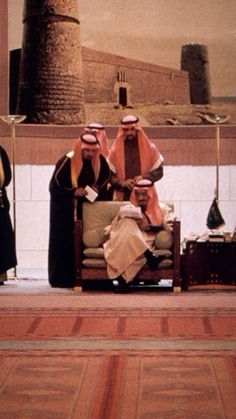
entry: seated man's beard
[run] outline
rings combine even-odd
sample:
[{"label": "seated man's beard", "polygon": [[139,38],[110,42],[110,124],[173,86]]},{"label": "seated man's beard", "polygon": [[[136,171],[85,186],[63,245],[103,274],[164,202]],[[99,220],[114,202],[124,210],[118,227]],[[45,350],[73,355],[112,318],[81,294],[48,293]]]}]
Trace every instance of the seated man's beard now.
[{"label": "seated man's beard", "polygon": [[141,200],[138,204],[141,208],[142,212],[145,212],[147,208],[147,203],[142,201]]}]

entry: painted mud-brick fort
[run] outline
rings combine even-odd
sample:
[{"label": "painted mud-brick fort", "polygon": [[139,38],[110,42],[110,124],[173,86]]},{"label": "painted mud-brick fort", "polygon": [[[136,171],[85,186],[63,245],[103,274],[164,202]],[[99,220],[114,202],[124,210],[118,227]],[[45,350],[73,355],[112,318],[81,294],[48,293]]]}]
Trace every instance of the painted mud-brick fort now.
[{"label": "painted mud-brick fort", "polygon": [[54,124],[84,124],[89,120],[91,115],[102,117],[104,123],[116,123],[120,110],[148,107],[144,111],[146,119],[155,122],[151,107],[161,105],[186,105],[201,103],[209,103],[210,97],[207,47],[200,45],[186,45],[182,48],[181,63],[181,70],[169,68],[84,47],[80,43],[80,24],[76,0],[47,0],[43,1],[25,0],[23,15],[23,38],[21,51],[17,50],[11,52],[11,113],[20,113],[27,114],[27,123]]}]

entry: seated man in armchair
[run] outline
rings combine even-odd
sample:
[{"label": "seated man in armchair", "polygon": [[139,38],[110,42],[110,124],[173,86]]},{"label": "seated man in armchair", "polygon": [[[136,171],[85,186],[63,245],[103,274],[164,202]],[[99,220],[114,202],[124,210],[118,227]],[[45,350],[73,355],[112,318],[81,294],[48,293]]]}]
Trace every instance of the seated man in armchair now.
[{"label": "seated man in armchair", "polygon": [[129,289],[129,284],[135,277],[141,268],[147,263],[150,269],[157,269],[159,264],[166,256],[154,254],[153,247],[155,234],[158,230],[163,228],[163,219],[161,210],[158,203],[158,199],[155,187],[151,181],[146,179],[141,179],[136,184],[133,190],[130,198],[131,204],[121,208],[118,215],[107,229],[107,234],[109,234],[109,238],[104,244],[104,255],[107,265],[107,272],[110,279],[115,279],[118,283],[117,292],[127,292]]}]

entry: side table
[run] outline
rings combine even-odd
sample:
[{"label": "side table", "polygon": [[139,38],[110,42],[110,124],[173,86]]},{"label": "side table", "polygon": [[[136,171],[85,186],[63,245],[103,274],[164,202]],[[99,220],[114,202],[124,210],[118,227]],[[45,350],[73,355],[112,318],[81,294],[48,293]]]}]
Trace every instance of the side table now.
[{"label": "side table", "polygon": [[189,285],[202,285],[213,284],[236,285],[236,241],[190,241],[185,242],[187,243],[182,256],[182,289],[187,290]]}]

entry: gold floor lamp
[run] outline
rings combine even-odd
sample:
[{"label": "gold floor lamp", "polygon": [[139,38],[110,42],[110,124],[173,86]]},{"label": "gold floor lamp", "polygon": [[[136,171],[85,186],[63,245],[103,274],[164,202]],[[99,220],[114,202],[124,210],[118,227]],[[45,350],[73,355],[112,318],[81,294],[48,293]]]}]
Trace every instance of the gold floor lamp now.
[{"label": "gold floor lamp", "polygon": [[207,223],[213,228],[217,228],[221,227],[225,223],[223,218],[218,207],[219,201],[219,178],[220,156],[220,125],[221,125],[229,121],[230,117],[228,116],[223,116],[221,117],[217,115],[207,114],[205,114],[204,117],[208,122],[215,125],[216,129],[216,181],[215,196],[208,215],[208,219]]},{"label": "gold floor lamp", "polygon": [[[15,242],[16,244],[16,189],[15,164],[15,141],[16,137],[15,132],[15,125],[20,123],[24,121],[26,117],[25,115],[0,115],[0,119],[11,127],[11,149],[12,171],[13,193],[13,225]],[[15,265],[14,270],[14,279],[17,279],[17,270]]]}]

